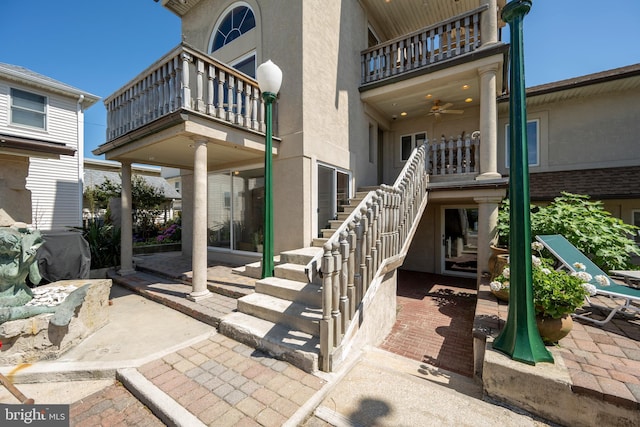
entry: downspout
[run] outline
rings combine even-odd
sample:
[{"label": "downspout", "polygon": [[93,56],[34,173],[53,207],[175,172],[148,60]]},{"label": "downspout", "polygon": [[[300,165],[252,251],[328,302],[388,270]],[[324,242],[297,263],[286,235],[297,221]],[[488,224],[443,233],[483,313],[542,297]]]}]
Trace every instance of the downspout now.
[{"label": "downspout", "polygon": [[79,189],[80,187],[79,196],[80,225],[84,225],[83,218],[83,203],[84,181],[84,126],[82,102],[84,101],[85,96],[80,93],[77,103],[77,133],[78,177]]}]

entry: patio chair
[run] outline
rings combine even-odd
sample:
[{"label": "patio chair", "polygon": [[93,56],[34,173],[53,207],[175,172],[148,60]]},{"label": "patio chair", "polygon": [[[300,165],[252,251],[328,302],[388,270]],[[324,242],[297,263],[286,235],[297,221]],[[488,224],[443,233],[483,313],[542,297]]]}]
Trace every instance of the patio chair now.
[{"label": "patio chair", "polygon": [[[609,297],[616,304],[613,308],[593,304],[588,296],[586,299],[590,306],[596,308],[603,310],[610,310],[608,316],[603,320],[594,319],[588,316],[588,313],[582,314],[573,314],[574,317],[586,320],[600,326],[604,325],[612,319],[615,314],[619,312],[626,313],[640,313],[640,307],[634,304],[640,303],[640,289],[631,288],[615,282],[586,256],[574,246],[562,235],[539,235],[535,238],[541,243],[562,263],[563,267],[571,271],[577,271],[573,264],[577,262],[582,264],[587,268],[584,270],[592,276],[591,284],[595,286],[598,295]],[[610,286],[600,286],[595,278],[597,275],[603,275],[609,280]]]}]

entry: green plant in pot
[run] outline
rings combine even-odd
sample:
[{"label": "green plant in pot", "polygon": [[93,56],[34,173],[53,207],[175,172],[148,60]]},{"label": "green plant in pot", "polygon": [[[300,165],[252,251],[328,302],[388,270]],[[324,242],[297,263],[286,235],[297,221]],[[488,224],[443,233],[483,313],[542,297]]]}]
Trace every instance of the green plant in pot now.
[{"label": "green plant in pot", "polygon": [[[585,297],[595,295],[596,291],[595,287],[589,283],[592,279],[591,275],[583,271],[585,267],[577,262],[574,266],[577,272],[570,272],[554,269],[553,262],[549,259],[533,255],[532,260],[532,273],[533,297],[537,323],[540,334],[545,343],[554,343],[565,337],[570,331],[573,325],[571,314],[584,305]],[[499,292],[508,294],[510,273],[508,264],[499,276],[495,277],[490,284],[491,291],[495,294]],[[532,244],[532,249],[540,255],[543,249],[540,243],[536,242]],[[608,279],[602,275],[595,278],[602,286],[608,285]]]}]

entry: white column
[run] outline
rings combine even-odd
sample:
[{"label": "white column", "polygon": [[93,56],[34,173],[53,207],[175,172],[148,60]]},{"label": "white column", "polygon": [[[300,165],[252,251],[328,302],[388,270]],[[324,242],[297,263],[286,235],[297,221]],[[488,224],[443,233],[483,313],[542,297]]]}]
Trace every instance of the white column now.
[{"label": "white column", "polygon": [[207,140],[199,140],[194,143],[194,150],[193,199],[193,219],[192,274],[192,291],[188,298],[193,301],[197,301],[212,295],[207,287]]},{"label": "white column", "polygon": [[498,41],[498,13],[497,0],[482,0],[482,4],[488,5],[488,9],[482,13],[480,18],[481,20],[480,26],[481,32],[481,40],[482,46],[495,43]]},{"label": "white column", "polygon": [[498,216],[499,206],[506,192],[506,188],[501,196],[489,196],[473,198],[478,205],[478,218],[477,265],[478,281],[484,272],[489,272],[489,257],[491,256],[490,245],[493,244],[496,237],[496,229],[498,221]]},{"label": "white column", "polygon": [[502,178],[497,171],[497,116],[496,93],[496,78],[498,67],[497,63],[479,69],[481,83],[480,92],[480,175],[475,178],[478,180]]},{"label": "white column", "polygon": [[185,256],[192,257],[193,243],[193,170],[189,170],[181,169],[182,222],[182,231],[181,235],[182,245],[182,255]]},{"label": "white column", "polygon": [[136,271],[133,266],[133,241],[132,230],[133,226],[132,219],[132,186],[131,161],[123,161],[121,164],[121,174],[122,178],[121,187],[121,250],[119,275],[127,275],[132,274]]}]

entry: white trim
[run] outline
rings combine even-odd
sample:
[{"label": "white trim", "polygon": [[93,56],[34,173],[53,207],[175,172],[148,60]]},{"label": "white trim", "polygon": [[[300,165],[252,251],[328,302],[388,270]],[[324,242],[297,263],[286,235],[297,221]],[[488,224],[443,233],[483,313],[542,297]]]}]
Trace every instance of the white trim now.
[{"label": "white trim", "polygon": [[[423,143],[428,140],[428,135],[427,131],[421,131],[400,135],[399,142],[399,156],[400,164],[404,164],[409,158],[412,151],[418,146],[416,137],[419,135],[424,134],[424,138]],[[402,139],[407,136],[411,137],[411,149],[409,153],[409,157],[403,160],[402,151],[403,150],[402,143]]]},{"label": "white trim", "polygon": [[443,275],[461,277],[477,278],[478,267],[476,267],[476,273],[469,273],[450,270],[446,270],[446,248],[443,242],[445,238],[445,223],[446,219],[445,212],[446,209],[475,209],[479,212],[479,206],[476,204],[459,204],[455,205],[441,205],[440,236],[439,240],[440,242],[440,270]]},{"label": "white trim", "polygon": [[258,25],[257,23],[256,14],[254,8],[248,3],[244,1],[237,1],[229,5],[219,16],[214,26],[209,39],[207,52],[210,54],[212,53],[213,43],[216,35],[218,31],[219,27],[222,22],[232,10],[238,7],[245,6],[250,9],[254,16],[254,20],[256,20],[256,29]]},{"label": "white trim", "polygon": [[[540,137],[541,121],[539,117],[534,119],[528,119],[526,123],[528,127],[528,123],[536,123],[536,163],[529,163],[528,167],[535,167],[540,166],[541,162]],[[508,128],[511,124],[509,122],[505,123],[504,144],[505,164],[505,168],[509,170],[509,162],[510,154],[508,150],[507,138],[509,138],[509,133]],[[527,138],[527,144],[529,144],[529,138]],[[528,153],[528,146],[527,151]]]},{"label": "white trim", "polygon": [[[9,103],[8,126],[13,127],[21,128],[43,132],[48,132],[49,124],[50,120],[49,103],[49,96],[45,94],[35,91],[28,89],[24,89],[14,86],[9,86]],[[20,123],[13,122],[13,111],[14,105],[13,103],[14,97],[12,93],[13,90],[17,90],[26,93],[34,95],[44,97],[44,112],[42,113],[44,116],[44,127],[32,126]]]}]

